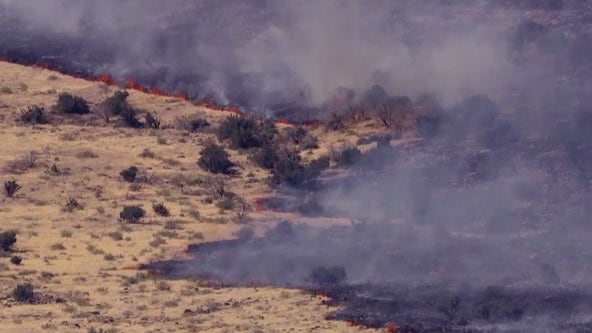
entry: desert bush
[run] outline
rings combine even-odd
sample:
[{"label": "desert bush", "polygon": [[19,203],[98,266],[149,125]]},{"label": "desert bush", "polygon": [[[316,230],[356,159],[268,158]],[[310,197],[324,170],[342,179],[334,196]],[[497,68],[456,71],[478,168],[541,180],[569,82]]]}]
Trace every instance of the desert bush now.
[{"label": "desert bush", "polygon": [[211,177],[207,178],[205,182],[205,186],[210,196],[215,199],[219,199],[225,196],[227,192],[226,190],[227,186],[226,179],[220,176]]},{"label": "desert bush", "polygon": [[164,204],[165,203],[154,203],[152,206],[154,212],[159,215],[165,217],[169,216],[170,214],[169,210],[168,209]]},{"label": "desert bush", "polygon": [[302,163],[300,157],[296,152],[285,150],[277,153],[274,159],[272,171],[272,179],[276,185],[277,184],[285,183],[292,186],[297,186],[302,184],[306,179],[306,168]]},{"label": "desert bush", "polygon": [[345,117],[341,114],[337,112],[332,112],[329,117],[327,121],[327,128],[331,130],[336,131],[343,129],[345,126]]},{"label": "desert bush", "polygon": [[68,114],[86,114],[90,112],[88,102],[84,98],[67,93],[62,93],[58,95],[58,99],[56,105],[54,106],[54,110],[59,113]]},{"label": "desert bush", "polygon": [[229,159],[229,155],[222,146],[216,145],[215,143],[209,142],[203,149],[200,153],[200,157],[198,163],[202,168],[210,172],[217,174],[233,174],[233,168],[234,164]]},{"label": "desert bush", "polygon": [[329,267],[321,266],[317,266],[312,269],[309,275],[310,281],[314,284],[322,286],[333,286],[338,285],[344,282],[347,276],[344,266],[333,266]]},{"label": "desert bush", "polygon": [[336,162],[340,165],[345,167],[353,165],[358,162],[361,158],[362,157],[362,153],[358,148],[354,147],[350,147],[343,149],[337,156]]},{"label": "desert bush", "polygon": [[136,166],[129,166],[131,167],[125,169],[120,172],[120,176],[122,177],[124,181],[132,183],[133,182],[136,180],[136,177],[139,170],[138,169]]},{"label": "desert bush", "polygon": [[80,159],[97,158],[98,156],[96,153],[89,149],[84,149],[86,150],[78,151],[80,152],[76,153],[76,157]]},{"label": "desert bush", "polygon": [[270,170],[273,168],[276,157],[276,148],[269,146],[265,146],[255,150],[254,149],[249,158],[258,166],[265,169]]},{"label": "desert bush", "polygon": [[9,230],[10,231],[5,231],[0,233],[0,248],[4,251],[10,251],[12,246],[16,243],[17,239],[15,231]]},{"label": "desert bush", "polygon": [[64,205],[62,209],[62,211],[67,212],[72,212],[76,210],[81,210],[83,209],[83,205],[80,203],[74,198],[70,197]]},{"label": "desert bush", "polygon": [[22,261],[22,257],[18,256],[13,256],[10,258],[10,262],[15,265],[20,265]]},{"label": "desert bush", "polygon": [[14,195],[23,187],[17,183],[16,180],[9,180],[4,183],[5,194],[10,198],[14,197]]},{"label": "desert bush", "polygon": [[181,130],[187,131],[193,133],[198,131],[206,127],[210,126],[209,122],[205,119],[195,116],[190,117],[184,116],[174,118],[173,124],[176,129]]},{"label": "desert bush", "polygon": [[15,300],[19,302],[28,303],[30,303],[34,302],[35,298],[34,289],[33,285],[29,283],[25,283],[23,284],[18,284],[13,290],[12,295]]},{"label": "desert bush", "polygon": [[9,173],[16,174],[21,174],[26,172],[30,169],[37,167],[39,158],[38,152],[32,151],[32,152],[12,161],[8,162],[4,167],[4,171]]},{"label": "desert bush", "polygon": [[122,118],[125,125],[132,128],[141,128],[143,125],[141,121],[137,118],[137,114],[138,112],[130,106],[127,106],[122,112],[121,114],[120,114]]},{"label": "desert bush", "polygon": [[218,130],[218,138],[221,140],[229,140],[232,148],[241,148],[245,149],[264,146],[262,145],[270,144],[277,132],[274,122],[267,121],[259,123],[254,119],[237,116],[229,116],[221,124]]},{"label": "desert bush", "polygon": [[46,116],[45,110],[42,106],[34,105],[30,105],[32,106],[27,106],[27,108],[21,111],[20,115],[19,115],[17,120],[21,123],[32,124],[45,124],[49,122]]},{"label": "desert bush", "polygon": [[238,230],[235,234],[236,238],[242,240],[247,240],[252,239],[255,235],[255,231],[252,227],[246,226]]},{"label": "desert bush", "polygon": [[126,108],[129,108],[129,105],[127,101],[129,94],[127,91],[116,91],[113,95],[109,97],[103,102],[102,106],[110,115],[118,116],[122,114]]},{"label": "desert bush", "polygon": [[159,129],[161,126],[161,120],[156,116],[152,115],[152,113],[148,112],[146,112],[145,117],[145,123],[146,127],[154,129]]},{"label": "desert bush", "polygon": [[235,197],[234,200],[234,206],[232,209],[235,216],[237,222],[241,223],[245,221],[247,219],[248,215],[248,214],[251,210],[251,206],[244,198],[240,197]]},{"label": "desert bush", "polygon": [[389,128],[393,127],[398,128],[400,127],[400,123],[403,117],[413,111],[413,105],[409,97],[403,96],[395,96],[387,99],[383,104],[378,107],[378,116],[383,125]]},{"label": "desert bush", "polygon": [[145,210],[139,206],[137,205],[132,205],[130,206],[125,206],[122,210],[119,215],[121,220],[126,221],[130,223],[137,223],[139,220],[145,216]]}]

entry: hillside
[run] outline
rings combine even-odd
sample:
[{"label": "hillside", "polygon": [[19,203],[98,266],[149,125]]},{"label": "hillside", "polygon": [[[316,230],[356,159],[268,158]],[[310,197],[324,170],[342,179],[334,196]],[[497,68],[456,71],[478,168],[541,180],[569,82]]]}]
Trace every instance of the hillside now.
[{"label": "hillside", "polygon": [[[52,71],[0,62],[0,162],[2,183],[15,179],[22,187],[12,199],[2,194],[0,205],[0,231],[17,230],[17,241],[12,252],[6,252],[0,258],[1,332],[39,332],[49,330],[66,332],[158,332],[198,331],[219,332],[337,332],[362,331],[343,322],[323,320],[331,308],[322,305],[322,299],[294,290],[275,288],[218,288],[199,281],[166,281],[153,278],[135,269],[141,263],[179,257],[188,244],[233,238],[235,232],[248,224],[261,234],[280,220],[298,218],[294,213],[250,210],[248,222],[237,222],[232,210],[223,210],[210,200],[205,182],[211,175],[198,166],[199,153],[207,140],[217,141],[212,128],[193,133],[173,128],[172,124],[182,116],[206,119],[214,129],[230,113],[199,106],[178,98],[155,96],[129,89],[129,104],[158,116],[163,124],[162,129],[133,129],[105,122],[94,114],[102,101],[117,91],[117,87],[70,77]],[[227,178],[227,188],[253,206],[257,198],[272,196],[274,191],[267,185],[269,174],[249,160],[246,151],[228,149],[231,160],[237,164],[238,174]],[[38,105],[50,110],[61,92],[82,96],[88,101],[93,112],[89,115],[55,115],[49,125],[29,125],[16,122],[20,112],[30,105]],[[350,133],[330,133],[319,140],[319,147],[302,157],[308,160],[355,142],[358,133],[371,133],[376,130],[369,123]],[[10,294],[16,286],[29,281],[35,289],[35,304],[25,304],[14,301]],[[125,205],[140,205],[147,213],[139,223],[123,223],[118,216]],[[119,172],[133,165],[139,169],[142,178],[131,183],[122,180]],[[171,216],[160,216],[153,211],[153,203],[164,203]],[[339,219],[303,218],[299,220],[322,225]],[[9,262],[12,256],[22,257],[22,263],[16,265]],[[310,130],[317,135],[328,134],[321,127]],[[291,125],[278,125],[281,133]]]}]

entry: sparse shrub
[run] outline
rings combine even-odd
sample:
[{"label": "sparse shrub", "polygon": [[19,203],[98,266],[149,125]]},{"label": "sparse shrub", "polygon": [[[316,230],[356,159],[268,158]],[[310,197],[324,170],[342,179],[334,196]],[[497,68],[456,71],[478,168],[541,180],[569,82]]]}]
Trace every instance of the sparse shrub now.
[{"label": "sparse shrub", "polygon": [[119,241],[123,240],[123,236],[121,232],[117,231],[112,231],[114,232],[110,232],[106,234],[115,241]]},{"label": "sparse shrub", "polygon": [[419,133],[424,137],[429,139],[435,137],[438,133],[441,126],[444,120],[443,109],[433,97],[429,95],[425,95],[420,97],[416,104],[418,108],[417,128]]},{"label": "sparse shrub", "polygon": [[245,221],[247,219],[248,215],[248,214],[251,210],[251,206],[244,198],[240,197],[235,197],[234,199],[233,197],[234,204],[232,209],[235,216],[237,222],[241,223]]},{"label": "sparse shrub", "polygon": [[145,158],[154,158],[156,157],[155,153],[150,150],[147,148],[145,148],[139,155],[140,157]]},{"label": "sparse shrub", "polygon": [[269,146],[265,146],[259,149],[254,150],[250,157],[253,162],[260,167],[269,170],[273,168],[276,157],[276,152],[274,148]]},{"label": "sparse shrub", "polygon": [[25,110],[22,110],[18,118],[18,122],[29,124],[45,124],[49,122],[46,116],[45,109],[42,107],[37,105],[28,106]]},{"label": "sparse shrub", "polygon": [[125,109],[129,107],[127,100],[129,93],[126,91],[116,91],[113,95],[109,97],[103,102],[102,107],[110,114],[116,116],[122,115]]},{"label": "sparse shrub", "polygon": [[66,114],[86,114],[90,112],[90,110],[87,102],[84,98],[67,93],[62,93],[58,95],[58,100],[54,108],[55,112]]},{"label": "sparse shrub", "polygon": [[243,240],[247,240],[252,239],[255,235],[255,230],[251,227],[245,226],[238,230],[235,235],[236,235],[237,239]]},{"label": "sparse shrub", "polygon": [[66,247],[61,243],[55,243],[50,246],[51,251],[52,250],[58,251],[62,251],[66,249]]},{"label": "sparse shrub", "polygon": [[26,303],[30,303],[34,302],[35,298],[34,289],[33,285],[29,283],[25,283],[23,284],[18,284],[13,291],[12,294],[13,297],[16,301]]},{"label": "sparse shrub", "polygon": [[4,183],[5,194],[10,198],[14,197],[14,195],[23,187],[17,183],[16,180],[9,180]]},{"label": "sparse shrub", "polygon": [[5,231],[0,233],[0,248],[4,251],[10,251],[12,246],[16,243],[17,240],[15,231],[9,230],[10,231]]},{"label": "sparse shrub", "polygon": [[9,162],[4,166],[4,171],[14,174],[19,174],[26,173],[30,169],[37,167],[38,162],[39,158],[37,152],[33,151],[15,160]]},{"label": "sparse shrub", "polygon": [[284,151],[278,152],[274,161],[272,170],[272,179],[275,184],[287,183],[288,185],[295,186],[301,185],[306,179],[306,168],[301,162],[299,155],[292,151]]},{"label": "sparse shrub", "polygon": [[72,212],[76,210],[81,210],[83,209],[83,205],[78,202],[75,198],[70,197],[64,205],[62,210],[65,212]]},{"label": "sparse shrub", "polygon": [[348,147],[341,151],[337,158],[336,162],[340,165],[345,167],[353,165],[358,162],[361,158],[362,157],[362,153],[358,148],[354,147]]},{"label": "sparse shrub", "polygon": [[60,168],[55,163],[48,167],[47,169],[47,173],[51,175],[57,176],[62,174],[62,172]]},{"label": "sparse shrub", "polygon": [[141,128],[143,125],[139,119],[137,118],[137,114],[138,112],[130,106],[127,106],[122,112],[121,114],[120,114],[122,118],[125,125],[132,128]]},{"label": "sparse shrub", "polygon": [[262,145],[270,144],[277,131],[274,122],[266,121],[259,123],[254,119],[237,116],[229,116],[221,124],[218,130],[218,138],[221,140],[229,140],[232,148],[241,148],[245,149],[264,146]]},{"label": "sparse shrub", "polygon": [[235,204],[234,198],[234,194],[230,195],[225,195],[225,197],[220,201],[215,205],[222,210],[230,210],[234,208]]},{"label": "sparse shrub", "polygon": [[90,149],[86,149],[81,151],[76,154],[76,157],[80,159],[96,158],[99,156],[91,150]]},{"label": "sparse shrub", "polygon": [[145,125],[149,128],[155,129],[159,129],[161,125],[161,123],[160,119],[156,116],[152,115],[152,113],[148,112],[145,115]]},{"label": "sparse shrub", "polygon": [[3,86],[5,87],[0,88],[0,93],[3,94],[13,94],[13,90],[9,87]]},{"label": "sparse shrub", "polygon": [[226,188],[227,186],[226,181],[223,177],[219,176],[214,176],[216,177],[210,177],[206,179],[205,184],[205,185],[210,196],[215,199],[219,199],[225,196],[226,192]]},{"label": "sparse shrub", "polygon": [[165,217],[169,216],[170,214],[169,210],[168,209],[163,203],[154,203],[152,207],[154,212],[159,215]]},{"label": "sparse shrub", "polygon": [[130,223],[136,223],[142,218],[145,216],[145,210],[139,206],[137,205],[132,205],[130,206],[124,206],[123,210],[120,213],[120,219],[126,221]]},{"label": "sparse shrub", "polygon": [[346,272],[344,266],[336,266],[328,267],[322,266],[318,266],[313,268],[309,276],[311,282],[317,285],[326,286],[331,286],[338,285],[344,282],[346,278]]},{"label": "sparse shrub", "polygon": [[184,116],[174,118],[174,127],[179,130],[184,130],[193,133],[198,131],[209,126],[210,126],[209,122],[205,119],[195,116],[191,117]]},{"label": "sparse shrub", "polygon": [[73,234],[71,230],[70,230],[65,229],[60,232],[61,237],[67,238],[71,238]]},{"label": "sparse shrub", "polygon": [[15,265],[20,265],[22,261],[22,257],[18,256],[13,256],[10,258],[10,262]]},{"label": "sparse shrub", "polygon": [[208,171],[216,174],[220,173],[225,174],[229,174],[233,173],[233,169],[234,164],[229,160],[229,154],[225,151],[223,147],[215,144],[216,143],[208,143],[200,153],[200,158],[198,164],[204,169]]},{"label": "sparse shrub", "polygon": [[133,182],[137,179],[136,178],[138,172],[138,168],[135,166],[129,166],[131,167],[125,169],[120,172],[120,174],[124,181],[132,183]]},{"label": "sparse shrub", "polygon": [[411,101],[408,97],[404,96],[389,97],[378,109],[378,116],[383,125],[389,128],[393,128],[400,129],[401,125],[402,118],[413,111],[413,105]]},{"label": "sparse shrub", "polygon": [[337,112],[332,112],[329,117],[329,118],[327,122],[327,126],[330,130],[337,131],[342,129],[345,127],[344,116],[341,114]]}]

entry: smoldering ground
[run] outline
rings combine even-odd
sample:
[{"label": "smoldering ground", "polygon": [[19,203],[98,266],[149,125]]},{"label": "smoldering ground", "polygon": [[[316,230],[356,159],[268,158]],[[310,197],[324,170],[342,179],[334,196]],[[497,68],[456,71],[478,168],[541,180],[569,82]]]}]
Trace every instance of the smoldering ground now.
[{"label": "smoldering ground", "polygon": [[[434,328],[449,324],[469,330],[564,331],[589,329],[590,302],[588,297],[591,253],[589,242],[591,159],[590,139],[591,15],[589,1],[412,1],[324,2],[223,1],[2,1],[0,52],[11,59],[53,63],[61,68],[95,75],[107,73],[122,81],[131,78],[168,91],[187,91],[194,97],[210,97],[273,115],[281,104],[313,106],[326,113],[321,106],[340,87],[352,88],[356,101],[371,85],[380,84],[389,95],[408,95],[417,107],[423,93],[432,93],[443,120],[421,144],[399,144],[367,152],[348,172],[348,176],[334,181],[319,179],[325,186],[313,196],[324,214],[351,217],[353,226],[321,229],[283,222],[264,237],[196,246],[196,260],[159,264],[171,277],[209,276],[235,284],[259,283],[287,286],[311,286],[317,282],[315,270],[343,284],[363,286],[342,292],[353,302],[349,315],[413,322],[410,331],[437,318]],[[458,302],[429,302],[440,294]],[[544,306],[545,295],[560,295]],[[403,309],[418,310],[411,315]]]}]

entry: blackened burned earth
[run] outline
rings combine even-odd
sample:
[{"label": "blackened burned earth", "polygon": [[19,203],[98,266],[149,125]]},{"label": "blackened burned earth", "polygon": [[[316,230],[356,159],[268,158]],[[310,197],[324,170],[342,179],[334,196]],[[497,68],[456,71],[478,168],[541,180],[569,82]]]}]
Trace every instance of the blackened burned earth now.
[{"label": "blackened burned earth", "polygon": [[[544,258],[526,258],[516,259],[508,256],[515,251],[527,251],[535,242],[549,240],[524,237],[493,242],[460,235],[446,237],[429,248],[414,245],[420,232],[393,225],[385,226],[360,225],[333,227],[326,229],[281,222],[263,237],[247,238],[194,245],[187,251],[196,257],[189,261],[174,261],[156,262],[142,267],[159,273],[170,278],[206,278],[224,286],[237,285],[270,285],[305,288],[331,297],[330,305],[343,306],[328,317],[370,327],[383,327],[389,323],[396,323],[403,332],[589,332],[592,328],[592,297],[585,286],[572,283],[565,273],[546,263]],[[582,254],[586,259],[565,258],[556,264],[562,267],[583,264],[591,259],[590,254]],[[589,277],[590,267],[580,267]]]}]

